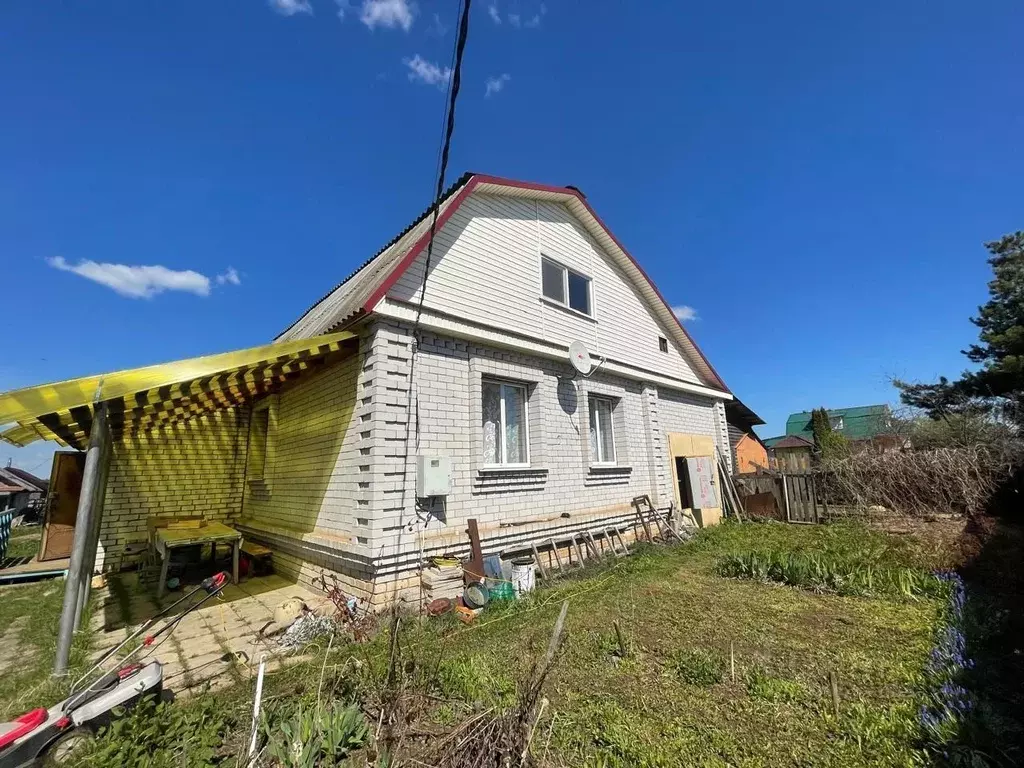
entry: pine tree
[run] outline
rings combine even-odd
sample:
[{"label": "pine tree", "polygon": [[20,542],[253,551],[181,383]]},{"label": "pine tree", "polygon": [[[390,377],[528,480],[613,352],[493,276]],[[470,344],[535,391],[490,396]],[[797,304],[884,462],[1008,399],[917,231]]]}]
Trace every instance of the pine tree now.
[{"label": "pine tree", "polygon": [[901,389],[901,400],[906,404],[924,409],[935,419],[951,413],[993,412],[1024,425],[1024,231],[1019,231],[985,245],[991,255],[988,261],[995,275],[988,285],[989,299],[971,320],[979,329],[979,342],[963,352],[973,363],[979,363],[981,367],[975,371],[964,371],[959,379],[951,382],[944,377],[934,384],[909,384],[897,381],[895,385]]}]

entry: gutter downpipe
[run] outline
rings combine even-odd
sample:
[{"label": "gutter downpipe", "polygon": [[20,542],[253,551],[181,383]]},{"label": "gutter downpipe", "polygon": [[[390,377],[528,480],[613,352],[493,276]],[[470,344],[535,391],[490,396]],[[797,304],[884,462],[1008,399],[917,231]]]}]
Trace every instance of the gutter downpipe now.
[{"label": "gutter downpipe", "polygon": [[53,676],[63,676],[68,674],[68,666],[76,621],[80,616],[80,602],[91,578],[89,545],[93,538],[94,516],[98,516],[103,500],[103,481],[106,475],[104,465],[109,457],[110,432],[108,425],[107,403],[100,403],[96,405],[86,457],[71,554],[62,607]]}]

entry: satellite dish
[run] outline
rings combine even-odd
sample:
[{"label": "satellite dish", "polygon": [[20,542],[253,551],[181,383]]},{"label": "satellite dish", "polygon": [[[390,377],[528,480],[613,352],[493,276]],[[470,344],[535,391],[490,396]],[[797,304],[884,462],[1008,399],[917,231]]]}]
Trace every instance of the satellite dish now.
[{"label": "satellite dish", "polygon": [[591,371],[592,367],[592,362],[590,354],[585,345],[579,341],[573,341],[569,347],[569,361],[576,371],[586,377]]}]

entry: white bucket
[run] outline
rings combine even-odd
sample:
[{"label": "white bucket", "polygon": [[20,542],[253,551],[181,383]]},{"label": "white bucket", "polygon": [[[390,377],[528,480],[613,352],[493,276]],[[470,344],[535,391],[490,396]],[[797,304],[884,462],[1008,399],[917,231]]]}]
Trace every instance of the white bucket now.
[{"label": "white bucket", "polygon": [[535,565],[532,558],[523,558],[512,561],[511,581],[515,588],[517,596],[533,591],[535,584]]}]

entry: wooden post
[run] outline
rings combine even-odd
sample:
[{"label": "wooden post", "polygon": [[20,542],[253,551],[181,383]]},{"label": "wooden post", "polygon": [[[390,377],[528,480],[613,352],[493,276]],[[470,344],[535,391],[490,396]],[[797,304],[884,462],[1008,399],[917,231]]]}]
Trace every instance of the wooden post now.
[{"label": "wooden post", "polygon": [[633,499],[633,505],[636,511],[636,513],[645,531],[648,542],[653,542],[653,538],[651,532],[651,530],[645,517],[643,516],[640,505],[637,498]]},{"label": "wooden post", "polygon": [[470,539],[471,551],[471,560],[467,563],[463,563],[464,573],[464,581],[468,584],[472,581],[483,580],[485,576],[485,572],[477,520],[472,518],[467,521],[467,533]]},{"label": "wooden post", "polygon": [[55,676],[66,676],[76,619],[81,617],[80,605],[83,591],[87,589],[85,582],[90,579],[88,546],[92,538],[93,519],[103,502],[103,479],[106,473],[103,467],[103,458],[109,459],[108,444],[111,438],[108,424],[106,403],[98,403],[94,410],[78,507],[71,555],[66,582],[58,633],[54,672]]},{"label": "wooden post", "polygon": [[536,563],[543,579],[546,581],[548,580],[548,575],[546,570],[543,564],[537,547],[535,543],[531,544]]},{"label": "wooden post", "polygon": [[621,658],[626,658],[627,654],[627,647],[618,622],[617,620],[613,620],[613,625],[619,647],[620,655]]},{"label": "wooden post", "polygon": [[787,476],[784,472],[782,475],[782,484],[785,518],[786,522],[792,522],[791,518],[790,507],[789,489],[787,480]]},{"label": "wooden post", "polygon": [[556,561],[558,565],[558,569],[560,572],[563,568],[563,564],[558,553],[558,549],[557,544],[553,538],[548,540],[550,545],[551,545],[553,554]]},{"label": "wooden post", "polygon": [[808,477],[809,483],[809,488],[811,496],[813,514],[815,523],[820,523],[817,500],[817,487],[816,476],[812,474]]},{"label": "wooden post", "polygon": [[628,547],[625,543],[621,536],[621,534],[617,528],[613,528],[613,533],[622,548],[624,555],[629,556],[629,551]]},{"label": "wooden post", "polygon": [[604,532],[604,538],[616,559],[620,558],[620,554],[616,545],[611,529],[606,529]]},{"label": "wooden post", "polygon": [[573,532],[571,539],[572,545],[574,546],[580,566],[584,565],[583,564],[584,558],[582,552],[578,539],[578,532]]},{"label": "wooden post", "polygon": [[590,530],[589,529],[585,531],[586,538],[586,542],[589,542],[588,547],[594,552],[594,557],[599,559],[601,556],[598,546]]},{"label": "wooden post", "polygon": [[830,670],[828,675],[834,714],[838,719],[840,712],[840,698],[839,694],[837,674],[834,670]]}]

